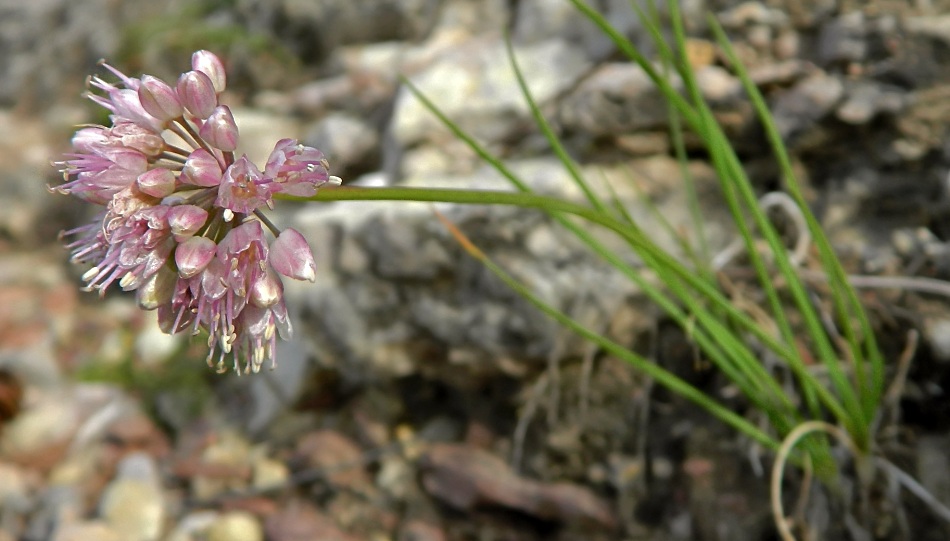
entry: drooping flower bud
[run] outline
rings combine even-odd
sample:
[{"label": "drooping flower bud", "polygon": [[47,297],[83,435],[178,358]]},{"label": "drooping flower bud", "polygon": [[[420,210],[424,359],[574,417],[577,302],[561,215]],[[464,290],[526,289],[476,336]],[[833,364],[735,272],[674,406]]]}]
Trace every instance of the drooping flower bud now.
[{"label": "drooping flower bud", "polygon": [[82,128],[76,131],[72,138],[71,143],[74,150],[80,153],[95,153],[101,148],[110,144],[110,130],[101,126],[91,126]]},{"label": "drooping flower bud", "polygon": [[176,90],[162,80],[150,75],[144,75],[141,79],[141,83],[138,89],[138,96],[142,106],[149,114],[164,122],[180,117],[183,113],[183,108],[177,94]]},{"label": "drooping flower bud", "polygon": [[205,209],[192,205],[176,205],[169,210],[167,217],[169,227],[177,242],[181,242],[194,235],[206,222],[208,217],[208,213]]},{"label": "drooping flower bud", "polygon": [[203,187],[210,187],[220,184],[222,175],[222,169],[217,159],[205,149],[197,149],[190,154],[185,163],[182,172],[181,180],[187,183]]},{"label": "drooping flower bud", "polygon": [[219,94],[224,91],[226,84],[226,74],[224,66],[220,59],[208,50],[200,50],[192,54],[192,69],[204,73],[212,80],[214,91]]},{"label": "drooping flower bud", "polygon": [[200,137],[216,148],[226,152],[232,152],[237,148],[238,138],[238,129],[233,116],[230,110],[227,106],[222,105],[215,108],[212,113],[201,127],[199,133]]},{"label": "drooping flower bud", "polygon": [[291,228],[287,228],[274,240],[270,247],[270,262],[273,268],[282,275],[299,280],[307,280],[314,283],[316,276],[316,265],[309,245],[304,237],[297,231]]},{"label": "drooping flower bud", "polygon": [[153,310],[169,302],[173,296],[177,279],[177,275],[168,267],[164,266],[155,273],[142,284],[136,291],[136,299],[138,304],[142,309],[149,310]]},{"label": "drooping flower bud", "polygon": [[192,237],[178,245],[175,251],[175,260],[180,276],[186,279],[193,277],[205,269],[215,256],[217,250],[217,246],[212,240],[205,237]]},{"label": "drooping flower bud", "polygon": [[279,277],[269,267],[250,288],[249,295],[249,299],[252,304],[261,308],[271,307],[282,299],[283,291],[283,287]]},{"label": "drooping flower bud", "polygon": [[212,80],[203,72],[194,70],[182,74],[177,83],[178,96],[181,103],[191,114],[200,119],[204,119],[211,115],[218,103]]},{"label": "drooping flower bud", "polygon": [[148,195],[159,198],[163,198],[173,193],[175,188],[176,180],[173,172],[164,168],[155,168],[145,172],[137,177],[136,182],[140,191]]},{"label": "drooping flower bud", "polygon": [[110,92],[110,97],[115,114],[122,119],[126,120],[151,131],[157,134],[161,132],[163,122],[151,114],[143,107],[136,90],[128,89],[118,89]]}]

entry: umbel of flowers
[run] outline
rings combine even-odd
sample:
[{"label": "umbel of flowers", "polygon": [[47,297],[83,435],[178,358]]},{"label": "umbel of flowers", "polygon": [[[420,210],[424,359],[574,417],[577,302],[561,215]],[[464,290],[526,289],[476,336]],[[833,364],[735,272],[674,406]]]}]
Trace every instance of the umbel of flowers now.
[{"label": "umbel of flowers", "polygon": [[[100,92],[86,94],[90,99],[110,111],[111,126],[84,126],[72,137],[73,151],[58,163],[66,182],[54,189],[104,208],[94,222],[65,232],[73,262],[94,265],[82,276],[88,289],[103,292],[116,281],[121,289],[135,292],[139,307],[157,311],[162,330],[169,334],[187,330],[208,332],[208,365],[225,372],[228,356],[237,372],[257,372],[266,360],[274,361],[277,334],[287,340],[292,330],[284,302],[281,277],[314,281],[315,263],[309,246],[301,234],[290,227],[280,232],[261,211],[273,207],[273,195],[313,196],[321,185],[340,182],[327,174],[328,164],[320,151],[287,138],[277,142],[262,171],[244,155],[236,156],[239,133],[230,109],[218,101],[227,81],[222,61],[207,50],[192,55],[192,70],[182,74],[175,85],[147,75],[135,80],[104,64],[119,80],[114,84],[95,76],[89,84]],[[265,229],[274,237],[268,241]]]}]

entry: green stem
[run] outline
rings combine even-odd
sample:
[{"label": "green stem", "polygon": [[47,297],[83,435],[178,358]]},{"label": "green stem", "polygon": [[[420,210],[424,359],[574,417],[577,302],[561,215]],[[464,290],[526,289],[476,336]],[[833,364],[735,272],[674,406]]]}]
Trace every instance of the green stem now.
[{"label": "green stem", "polygon": [[[610,229],[636,246],[642,246],[643,240],[639,237],[637,228],[592,208],[546,196],[529,193],[451,189],[399,188],[392,187],[373,188],[341,187],[321,190],[313,198],[280,196],[280,199],[302,201],[334,201],[373,200],[435,202],[467,204],[505,205],[539,209],[550,212],[571,214]],[[740,416],[717,403],[701,392],[682,382],[672,374],[638,356],[620,345],[608,340],[547,305],[515,281],[485,257],[480,257],[485,264],[516,290],[554,319],[588,339],[598,344],[611,353],[641,369],[659,381],[762,444],[772,448],[776,446],[775,440]]]},{"label": "green stem", "polygon": [[592,208],[552,197],[520,192],[515,192],[480,190],[385,187],[364,188],[343,186],[344,187],[323,188],[313,197],[276,196],[281,199],[299,201],[401,201],[434,202],[465,204],[504,205],[564,212],[575,215],[613,230],[625,236],[629,235],[629,230],[625,224]]},{"label": "green stem", "polygon": [[[719,293],[706,281],[691,271],[681,266],[667,254],[655,248],[637,227],[583,205],[533,193],[471,190],[392,187],[372,188],[341,187],[323,189],[312,197],[278,196],[282,199],[302,201],[337,201],[356,200],[437,202],[465,204],[504,205],[538,209],[551,213],[555,216],[559,213],[571,214],[611,230],[626,241],[646,259],[655,259],[689,286],[704,295],[719,299]],[[806,372],[800,375],[813,387],[825,406],[838,418],[845,418],[845,413],[832,394],[815,380],[813,375]],[[791,354],[768,333],[753,324],[744,327],[788,362],[792,363]],[[726,302],[719,302],[729,317],[742,322],[742,314]],[[569,227],[576,227],[583,234],[587,233],[585,228],[576,226],[573,222],[565,219],[564,224]],[[716,334],[721,341],[728,332],[720,329]],[[667,282],[672,287],[680,287],[677,281]],[[688,293],[679,291],[680,298],[688,298]],[[607,253],[607,258],[617,257]]]}]

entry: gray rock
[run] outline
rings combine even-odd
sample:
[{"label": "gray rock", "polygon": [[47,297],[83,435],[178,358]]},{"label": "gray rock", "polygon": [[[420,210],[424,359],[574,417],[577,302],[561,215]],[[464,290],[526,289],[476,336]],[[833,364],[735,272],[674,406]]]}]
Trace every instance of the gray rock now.
[{"label": "gray rock", "polygon": [[82,517],[84,507],[83,496],[78,487],[69,485],[54,485],[46,488],[37,499],[33,512],[23,532],[22,539],[50,539],[56,531],[76,523],[78,517]]},{"label": "gray rock", "polygon": [[13,513],[22,514],[27,512],[32,506],[32,497],[29,480],[26,471],[11,464],[4,463],[0,463],[0,507],[12,515]]},{"label": "gray rock", "polygon": [[787,139],[801,134],[832,111],[837,106],[844,95],[844,86],[839,78],[818,72],[801,81],[784,93],[779,95],[772,107],[775,124],[780,134]]},{"label": "gray rock", "polygon": [[841,120],[850,124],[865,124],[879,114],[898,114],[906,105],[906,99],[903,93],[894,88],[889,88],[881,84],[870,82],[860,82],[852,85],[848,88],[846,98],[836,110],[836,116]]},{"label": "gray rock", "polygon": [[783,61],[756,66],[749,69],[749,77],[756,85],[787,84],[798,80],[814,70],[811,64],[798,59],[792,59]]},{"label": "gray rock", "polygon": [[926,341],[929,345],[934,356],[939,360],[945,362],[950,361],[950,319],[940,318],[942,319],[930,319],[925,322],[924,329],[924,336]]},{"label": "gray rock", "polygon": [[801,53],[801,45],[802,39],[800,34],[796,31],[792,29],[786,29],[779,32],[773,42],[773,51],[777,59],[782,60],[788,60],[797,58]]},{"label": "gray rock", "polygon": [[915,476],[929,493],[939,501],[944,503],[950,501],[950,462],[946,451],[950,440],[944,435],[921,435],[916,446],[917,471]]},{"label": "gray rock", "polygon": [[756,24],[748,28],[745,33],[745,41],[755,48],[761,50],[768,50],[771,46],[773,42],[773,32],[772,28],[764,24]]},{"label": "gray rock", "polygon": [[240,131],[240,136],[238,153],[246,153],[249,159],[262,170],[276,142],[283,138],[300,138],[302,130],[299,121],[289,116],[279,115],[269,112],[256,109],[240,107],[231,107],[232,112]]},{"label": "gray rock", "polygon": [[908,33],[937,39],[945,43],[950,44],[950,14],[930,14],[927,15],[907,17],[904,21],[904,27]]},{"label": "gray rock", "polygon": [[821,62],[826,64],[840,62],[860,62],[864,60],[867,54],[868,46],[866,39],[867,28],[864,16],[861,11],[855,11],[840,16],[822,25],[818,41],[818,56]]},{"label": "gray rock", "polygon": [[440,242],[426,234],[425,228],[420,228],[418,223],[413,223],[397,217],[381,217],[368,223],[355,233],[368,253],[372,254],[372,264],[375,274],[386,279],[431,280],[451,267],[455,262],[442,246]]},{"label": "gray rock", "polygon": [[396,40],[419,40],[428,34],[437,19],[441,2],[437,0],[371,0],[356,2],[345,0],[330,0],[315,2],[304,0],[282,0],[278,2],[263,0],[243,0],[242,11],[264,21],[265,28],[300,59],[307,63],[318,63],[324,61],[334,49],[341,45]]},{"label": "gray rock", "polygon": [[839,8],[839,4],[838,0],[804,0],[786,5],[787,13],[793,24],[798,27],[808,27],[816,25],[835,14]]},{"label": "gray rock", "polygon": [[474,2],[467,0],[443,0],[440,13],[432,34],[432,39],[438,40],[447,35],[456,35],[460,34],[471,37],[477,35],[495,35],[509,24],[511,15],[508,2],[501,0],[483,0]]},{"label": "gray rock", "polygon": [[727,28],[741,28],[753,25],[763,25],[775,27],[784,26],[788,24],[788,16],[779,9],[768,7],[760,2],[748,1],[739,4],[731,8],[717,14],[717,18],[722,25]]},{"label": "gray rock", "polygon": [[[45,184],[58,184],[60,175],[49,163],[57,151],[49,142],[48,129],[43,119],[31,115],[21,114],[25,107],[18,113],[0,109],[0,204],[5,210],[0,216],[0,233],[24,244],[33,244],[41,240],[46,240],[52,235],[59,220],[53,220],[52,228],[46,211],[64,199],[50,197]],[[75,122],[81,120],[61,109],[63,116]],[[56,128],[67,126],[56,123]]]},{"label": "gray rock", "polygon": [[625,62],[602,64],[560,103],[558,117],[565,128],[579,130],[594,136],[613,134],[624,134],[629,132],[655,129],[666,125],[668,118],[666,103],[645,72],[637,65]]},{"label": "gray rock", "polygon": [[334,174],[346,178],[375,168],[379,165],[381,151],[377,132],[375,128],[359,118],[345,113],[331,113],[308,128],[302,142],[307,145],[320,149],[326,155]]},{"label": "gray rock", "polygon": [[[498,39],[474,39],[449,50],[431,65],[411,78],[412,83],[448,117],[475,136],[488,141],[497,141],[528,119],[529,111],[507,59],[503,43]],[[533,96],[538,103],[544,104],[570,87],[587,68],[589,64],[580,50],[560,38],[515,48],[516,57]],[[409,146],[424,140],[436,142],[446,139],[448,131],[407,89],[401,89],[397,98],[391,127],[394,138],[400,145]]]},{"label": "gray rock", "polygon": [[250,380],[251,406],[248,412],[239,418],[245,421],[247,429],[252,433],[258,434],[265,430],[275,418],[288,407],[288,402],[299,396],[304,384],[308,358],[306,350],[298,339],[278,342],[277,355],[278,362],[275,368],[265,367],[266,372]]},{"label": "gray rock", "polygon": [[[559,36],[577,45],[592,59],[603,59],[616,49],[612,41],[570,3],[557,0],[526,0],[517,3],[517,7],[512,35],[516,43],[522,44],[539,42],[549,39],[553,36]],[[641,23],[627,0],[608,0],[597,3],[598,10],[617,31],[624,35],[633,37],[636,45],[646,51],[652,50],[652,45],[643,29]],[[702,11],[701,2],[689,1],[681,6],[689,19],[698,11]],[[645,9],[647,2],[640,1],[640,7]],[[661,4],[660,10],[666,10]]]},{"label": "gray rock", "polygon": [[[94,67],[97,59],[114,55],[121,32],[123,6],[104,0],[92,0],[81,5],[64,0],[42,0],[30,2],[6,0],[0,2],[0,96],[0,103],[7,105],[16,104],[27,110],[38,110],[63,97],[78,95],[87,71]],[[126,7],[131,11],[139,11],[144,2],[128,2]]]},{"label": "gray rock", "polygon": [[700,91],[705,99],[709,101],[711,105],[715,105],[732,101],[738,98],[742,92],[742,85],[738,78],[734,76],[725,69],[719,66],[713,65],[709,65],[698,69],[695,74]]}]

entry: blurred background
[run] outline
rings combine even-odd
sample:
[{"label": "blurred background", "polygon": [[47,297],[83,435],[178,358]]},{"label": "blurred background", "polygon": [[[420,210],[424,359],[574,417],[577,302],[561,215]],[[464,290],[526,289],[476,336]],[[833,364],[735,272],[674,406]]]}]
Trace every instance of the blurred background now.
[{"label": "blurred background", "polygon": [[[0,0],[0,481],[0,540],[300,539],[395,540],[645,539],[774,540],[757,450],[689,405],[654,389],[647,379],[556,327],[463,253],[425,205],[388,203],[278,204],[274,220],[303,231],[314,247],[320,276],[316,284],[285,284],[297,338],[280,346],[278,370],[251,377],[215,374],[204,365],[203,339],[164,336],[130,295],[85,293],[57,234],[90,220],[96,209],[47,190],[62,181],[56,167],[77,125],[108,122],[103,110],[81,97],[90,74],[111,79],[99,59],[136,78],[143,72],[174,81],[198,48],[219,54],[228,69],[227,102],[241,127],[241,150],[261,166],[278,138],[293,137],[322,150],[344,183],[507,189],[507,185],[409,95],[399,79],[406,77],[540,191],[569,199],[579,195],[532,121],[505,56],[504,35],[509,35],[532,92],[589,178],[605,179],[633,214],[646,216],[645,193],[675,226],[689,230],[688,208],[671,146],[666,108],[647,78],[565,0],[219,0],[155,2],[143,0]],[[762,193],[778,188],[780,179],[736,77],[726,68],[705,24],[707,13],[718,17],[772,108],[809,196],[852,273],[950,277],[950,143],[950,0],[683,0],[692,69]],[[682,375],[708,392],[728,395],[716,373],[698,369],[685,336],[632,288],[536,212],[439,206],[482,249],[557,307]],[[941,298],[873,290],[865,296],[890,351],[899,352],[910,328],[923,333],[901,404],[907,431],[888,440],[907,468],[944,502],[950,501],[950,400],[950,314]],[[702,148],[686,138],[711,243],[720,249],[732,239]],[[884,518],[876,539],[899,539],[913,528],[924,539],[945,539],[949,531],[920,509],[906,509]],[[649,40],[626,0],[589,0],[649,55]],[[815,518],[828,539],[845,534],[840,520]]]}]

